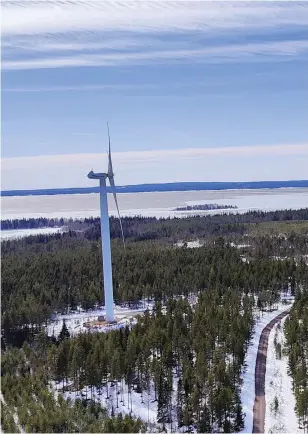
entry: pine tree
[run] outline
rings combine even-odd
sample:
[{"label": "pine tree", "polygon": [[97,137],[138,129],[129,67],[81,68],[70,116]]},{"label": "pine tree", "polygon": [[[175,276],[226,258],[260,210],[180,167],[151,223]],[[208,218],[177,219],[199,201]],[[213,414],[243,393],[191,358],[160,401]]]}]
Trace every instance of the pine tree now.
[{"label": "pine tree", "polygon": [[59,335],[59,341],[63,341],[64,339],[68,339],[70,338],[70,334],[68,329],[66,325],[65,319],[63,319],[63,323],[62,328]]},{"label": "pine tree", "polygon": [[210,417],[208,409],[206,405],[205,405],[201,411],[200,414],[200,419],[198,424],[197,425],[197,429],[199,433],[206,433],[211,432],[212,428],[212,427],[210,423]]},{"label": "pine tree", "polygon": [[181,426],[182,428],[183,422],[183,407],[184,393],[182,384],[182,380],[180,377],[178,381],[177,394],[177,420],[179,429]]},{"label": "pine tree", "polygon": [[244,427],[244,417],[242,411],[242,407],[240,403],[238,403],[236,407],[236,416],[234,430],[236,432],[242,431]]}]

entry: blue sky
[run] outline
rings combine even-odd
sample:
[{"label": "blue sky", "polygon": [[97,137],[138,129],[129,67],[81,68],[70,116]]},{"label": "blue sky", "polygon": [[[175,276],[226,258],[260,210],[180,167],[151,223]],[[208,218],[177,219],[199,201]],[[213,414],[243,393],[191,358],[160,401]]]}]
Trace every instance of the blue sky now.
[{"label": "blue sky", "polygon": [[[90,1],[14,1],[2,0],[2,189],[82,186],[91,185],[84,175],[93,167],[102,170],[105,156],[99,154],[107,149],[105,121],[110,123],[118,185],[148,182],[286,179],[307,179],[308,154],[308,3],[292,1],[213,2],[205,1]],[[20,169],[22,176],[16,180],[15,171]]]}]

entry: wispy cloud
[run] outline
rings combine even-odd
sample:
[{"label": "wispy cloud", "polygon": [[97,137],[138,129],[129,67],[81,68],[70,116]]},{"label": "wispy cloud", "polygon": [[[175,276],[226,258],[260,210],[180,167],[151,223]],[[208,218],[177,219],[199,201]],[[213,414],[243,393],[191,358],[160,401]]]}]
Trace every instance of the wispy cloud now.
[{"label": "wispy cloud", "polygon": [[80,85],[76,86],[60,86],[38,87],[2,87],[2,92],[24,93],[49,92],[72,92],[76,91],[80,92],[84,91],[87,92],[94,91],[92,92],[101,91],[117,91],[121,92],[125,91],[148,90],[155,90],[164,89],[164,91],[169,90],[176,90],[186,88],[195,88],[197,85],[199,93],[203,89],[212,90],[220,87],[226,83],[226,80],[221,80],[221,79],[216,82],[195,81],[191,82],[183,81],[173,81],[161,83],[125,84]]},{"label": "wispy cloud", "polygon": [[[176,150],[129,152],[113,152],[113,159],[118,185],[152,182],[198,181],[247,181],[265,179],[303,179],[307,178],[308,152],[308,143],[280,145],[184,149]],[[85,177],[91,169],[102,171],[107,167],[107,157],[102,154],[76,154],[72,155],[57,155],[30,157],[2,158],[2,189],[39,188],[47,188],[85,186],[94,185]],[[19,176],[15,177],[18,171]]]},{"label": "wispy cloud", "polygon": [[257,1],[222,2],[199,1],[195,2],[187,1],[166,1],[154,0],[145,2],[140,1],[73,0],[65,2],[56,0],[34,1],[26,0],[20,1],[2,0],[3,22],[2,30],[4,35],[17,35],[58,34],[62,32],[86,31],[90,32],[112,30],[164,31],[211,30],[236,29],[299,24],[306,25],[308,14],[304,2],[291,1],[287,2]]},{"label": "wispy cloud", "polygon": [[[120,90],[118,91],[129,90],[137,87],[133,85],[118,84],[114,85],[90,85],[68,86],[61,86],[39,87],[26,87],[2,88],[2,92],[24,93],[39,92],[70,92],[76,91],[80,92],[84,91],[86,92],[90,91],[107,90]],[[156,85],[150,85],[150,84],[143,87],[150,88]],[[142,85],[138,85],[138,88],[142,87]]]},{"label": "wispy cloud", "polygon": [[42,58],[38,59],[14,61],[2,61],[2,68],[5,70],[28,69],[57,68],[61,67],[110,66],[132,64],[140,64],[161,61],[165,63],[176,60],[183,61],[190,61],[193,59],[201,60],[214,63],[238,61],[242,59],[248,59],[257,61],[264,60],[270,56],[274,56],[282,58],[303,54],[308,52],[308,40],[306,41],[298,41],[286,42],[238,44],[205,48],[201,49],[179,50],[166,50],[130,53],[132,52],[90,55],[84,54],[78,56]]},{"label": "wispy cloud", "polygon": [[139,39],[131,37],[111,38],[105,35],[104,36],[103,41],[99,41],[95,38],[86,34],[81,36],[80,32],[78,35],[70,34],[63,40],[60,39],[65,35],[57,35],[53,38],[49,35],[40,40],[36,37],[22,37],[6,38],[2,44],[2,48],[6,50],[16,50],[16,49],[31,53],[40,52],[73,52],[84,51],[117,50],[135,49],[135,48],[147,46],[147,47],[163,45],[163,42],[156,38],[150,38],[144,37]]},{"label": "wispy cloud", "polygon": [[[7,70],[96,66],[109,66],[139,64],[158,62],[162,63],[184,61],[226,62],[234,59],[259,61],[272,57],[290,58],[307,52],[307,40],[264,41],[241,43],[229,43],[213,41],[216,35],[220,37],[224,33],[233,36],[242,32],[259,32],[291,26],[308,26],[308,5],[304,2],[286,1],[239,1],[235,2],[205,1],[137,1],[73,0],[65,2],[56,0],[34,1],[27,0],[19,1],[2,0],[2,36],[3,56],[2,69]],[[173,36],[188,35],[178,41]]]}]

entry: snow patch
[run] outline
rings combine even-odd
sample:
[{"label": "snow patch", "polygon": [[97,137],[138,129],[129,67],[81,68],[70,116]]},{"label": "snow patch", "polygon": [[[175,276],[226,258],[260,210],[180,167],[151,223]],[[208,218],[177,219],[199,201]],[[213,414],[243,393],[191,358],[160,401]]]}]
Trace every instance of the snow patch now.
[{"label": "snow patch", "polygon": [[188,242],[180,241],[175,244],[178,247],[183,247],[185,245],[189,248],[198,248],[203,246],[204,244],[200,242],[200,241],[198,238],[197,240],[189,241]]},{"label": "snow patch", "polygon": [[23,434],[25,432],[19,422],[19,418],[18,416],[17,409],[18,408],[14,407],[14,411],[13,416],[14,422],[20,433]]},{"label": "snow patch", "polygon": [[119,306],[115,306],[115,316],[117,319],[117,323],[112,324],[88,327],[84,327],[84,323],[95,320],[100,316],[105,316],[105,308],[103,307],[87,311],[75,312],[64,314],[57,314],[47,323],[46,330],[48,336],[53,336],[58,337],[62,328],[64,320],[71,336],[84,332],[105,332],[123,327],[127,325],[133,325],[136,321],[135,315],[143,314],[146,309],[152,309],[152,303],[148,303],[137,309],[129,309]]},{"label": "snow patch", "polygon": [[56,227],[46,227],[48,228],[43,228],[23,229],[1,230],[1,241],[13,239],[18,239],[29,236],[34,235],[44,234],[48,235],[56,233],[60,233],[64,232],[64,228]]},{"label": "snow patch", "polygon": [[251,247],[251,244],[238,244],[231,242],[230,245],[231,247],[235,247],[239,249]]},{"label": "snow patch", "polygon": [[[266,373],[265,380],[266,410],[265,415],[265,433],[302,433],[305,431],[299,428],[295,408],[296,403],[292,388],[292,380],[288,373],[288,357],[283,353],[283,349],[285,342],[284,330],[285,316],[280,323],[280,328],[277,323],[271,331],[269,336],[268,345]],[[275,347],[275,339],[277,344],[281,346],[281,359]]]},{"label": "snow patch", "polygon": [[[155,391],[153,382],[151,381],[148,389],[141,393],[136,391],[136,387],[129,390],[127,383],[123,382],[110,382],[106,383],[99,389],[94,386],[92,390],[88,385],[81,390],[64,391],[63,396],[66,399],[70,399],[74,402],[77,399],[91,399],[100,404],[107,409],[109,415],[127,414],[140,419],[147,424],[147,432],[161,432],[162,424],[157,423],[158,404],[155,398]],[[172,401],[171,416],[172,423],[165,423],[166,432],[189,432],[196,432],[195,426],[183,426],[178,429],[177,421],[176,406],[177,392],[178,376],[174,374],[173,379]],[[51,387],[56,395],[62,392],[63,382],[51,382]],[[65,389],[69,385],[72,389],[72,382],[64,382]]]}]

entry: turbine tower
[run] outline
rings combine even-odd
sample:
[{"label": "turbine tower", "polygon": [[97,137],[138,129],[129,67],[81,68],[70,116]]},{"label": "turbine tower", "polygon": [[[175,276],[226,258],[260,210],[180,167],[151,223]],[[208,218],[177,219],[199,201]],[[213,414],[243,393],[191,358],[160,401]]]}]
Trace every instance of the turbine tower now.
[{"label": "turbine tower", "polygon": [[100,206],[101,216],[100,214],[101,226],[102,256],[103,258],[103,277],[105,301],[106,320],[109,324],[115,322],[114,311],[113,288],[112,275],[111,248],[110,237],[110,231],[108,209],[106,180],[108,178],[114,198],[120,223],[123,243],[125,248],[125,245],[123,229],[118,204],[115,187],[114,176],[112,164],[110,138],[109,126],[107,122],[109,146],[108,155],[108,169],[107,173],[94,173],[93,170],[87,175],[89,179],[99,180],[100,192]]}]

